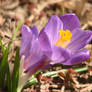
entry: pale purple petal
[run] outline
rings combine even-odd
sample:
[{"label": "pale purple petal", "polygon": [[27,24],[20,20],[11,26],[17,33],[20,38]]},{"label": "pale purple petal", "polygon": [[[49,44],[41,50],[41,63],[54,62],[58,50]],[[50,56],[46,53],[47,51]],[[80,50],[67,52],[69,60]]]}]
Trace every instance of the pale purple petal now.
[{"label": "pale purple petal", "polygon": [[30,76],[39,70],[42,70],[49,66],[50,66],[49,61],[50,60],[46,60],[48,59],[44,56],[40,57],[40,59],[38,61],[31,65],[30,66],[25,72],[28,72],[29,76]]},{"label": "pale purple petal", "polygon": [[47,35],[50,42],[50,43],[54,45],[56,41],[60,38],[59,30],[63,30],[63,24],[59,17],[55,16],[52,16],[48,22],[46,26],[47,27],[43,27],[45,28],[41,31],[44,31],[43,35],[45,33]]},{"label": "pale purple petal", "polygon": [[52,51],[51,50],[51,45],[48,37],[46,33],[45,31],[44,33],[43,29],[40,33],[39,37],[38,38],[38,39],[40,43],[40,45],[44,53],[50,56],[51,56]]},{"label": "pale purple petal", "polygon": [[38,30],[36,26],[34,26],[31,28],[33,35],[34,33],[36,39],[38,36]]},{"label": "pale purple petal", "polygon": [[30,28],[25,25],[23,25],[21,30],[22,36],[22,40],[20,50],[20,56],[24,55],[27,56],[29,52],[29,50],[31,46],[30,47],[33,37],[32,32]]},{"label": "pale purple petal", "polygon": [[79,52],[73,53],[75,54],[71,56],[71,58],[61,64],[68,65],[78,64],[86,60],[90,57],[90,54],[88,50],[86,49],[82,49],[84,50],[80,50]]},{"label": "pale purple petal", "polygon": [[66,30],[67,29],[71,31],[75,29],[76,28],[80,28],[80,24],[79,20],[75,14],[73,13],[68,13],[64,15],[60,17],[60,18],[63,23],[63,29]]},{"label": "pale purple petal", "polygon": [[[82,48],[89,43],[92,39],[92,32],[90,31],[84,31],[80,29],[76,29],[72,32],[74,32],[72,35],[71,41],[69,45],[66,47],[69,49],[73,51],[74,51],[78,50]],[[78,32],[77,33],[77,31],[78,31]]]},{"label": "pale purple petal", "polygon": [[64,48],[53,46],[52,49],[52,55],[51,60],[52,60],[51,64],[61,63],[69,58],[70,58],[71,54],[72,53],[68,50]]},{"label": "pale purple petal", "polygon": [[24,67],[26,71],[30,66],[31,66],[38,62],[41,58],[43,55],[42,51],[40,47],[40,45],[38,41],[39,40],[33,40],[31,44],[31,49],[29,49],[29,54],[26,58],[24,63]]}]

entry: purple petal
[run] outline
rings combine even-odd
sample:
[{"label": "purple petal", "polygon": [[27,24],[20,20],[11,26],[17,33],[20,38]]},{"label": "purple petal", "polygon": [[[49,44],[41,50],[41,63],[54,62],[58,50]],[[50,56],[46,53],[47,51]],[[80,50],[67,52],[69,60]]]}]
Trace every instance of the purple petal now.
[{"label": "purple petal", "polygon": [[56,42],[60,37],[59,30],[63,30],[63,24],[60,19],[60,18],[56,16],[52,16],[48,22],[48,23],[44,29],[41,31],[44,31],[43,34],[46,34],[51,44],[55,44]]},{"label": "purple petal", "polygon": [[20,51],[20,56],[24,55],[27,56],[29,52],[30,47],[33,37],[31,29],[25,25],[23,25],[21,30],[22,36],[22,41]]},{"label": "purple petal", "polygon": [[36,39],[38,36],[38,30],[36,26],[34,26],[31,28],[33,35],[34,33]]},{"label": "purple petal", "polygon": [[39,40],[33,40],[31,44],[31,49],[29,50],[29,54],[26,58],[24,63],[24,67],[26,71],[30,66],[31,66],[38,62],[41,58],[43,55],[42,51],[40,47],[40,45],[38,41]]},{"label": "purple petal", "polygon": [[63,29],[66,30],[67,29],[71,31],[75,29],[76,28],[80,28],[80,24],[79,20],[75,14],[73,13],[69,13],[65,14],[65,15],[60,17],[60,18],[63,23]]},{"label": "purple petal", "polygon": [[80,50],[80,51],[75,53],[75,54],[71,56],[71,58],[64,62],[62,63],[65,65],[71,65],[80,63],[86,60],[90,57],[90,54],[88,50],[86,49],[82,49],[84,50]]},{"label": "purple petal", "polygon": [[92,32],[90,31],[84,31],[80,29],[76,29],[72,32],[75,32],[72,34],[71,43],[66,47],[69,49],[73,51],[74,51],[78,50],[82,48],[89,43],[92,39]]},{"label": "purple petal", "polygon": [[30,66],[25,72],[28,72],[29,77],[30,76],[39,70],[43,70],[44,69],[50,65],[48,60],[47,60],[45,56],[42,56],[39,60]]},{"label": "purple petal", "polygon": [[56,46],[52,47],[52,55],[51,60],[52,60],[51,64],[61,63],[66,60],[70,58],[71,52],[68,50],[64,48],[58,47],[54,47]]},{"label": "purple petal", "polygon": [[47,35],[45,31],[44,33],[43,29],[40,33],[39,37],[38,37],[40,44],[41,47],[44,53],[49,55],[50,57],[52,52],[51,49],[51,45]]}]

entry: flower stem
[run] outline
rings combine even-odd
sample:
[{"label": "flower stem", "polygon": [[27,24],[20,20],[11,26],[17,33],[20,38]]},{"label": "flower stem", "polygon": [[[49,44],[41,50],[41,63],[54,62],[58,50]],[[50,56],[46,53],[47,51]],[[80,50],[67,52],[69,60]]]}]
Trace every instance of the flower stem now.
[{"label": "flower stem", "polygon": [[[54,77],[58,77],[57,73],[63,72],[67,72],[67,69],[63,69],[61,70],[49,72],[42,74],[42,76],[49,76]],[[24,87],[25,88],[29,86],[30,85],[38,83],[37,82],[36,78],[35,77],[31,77],[30,79]],[[86,71],[91,68],[92,68],[92,67],[83,67],[79,68],[73,70],[78,73]]]}]

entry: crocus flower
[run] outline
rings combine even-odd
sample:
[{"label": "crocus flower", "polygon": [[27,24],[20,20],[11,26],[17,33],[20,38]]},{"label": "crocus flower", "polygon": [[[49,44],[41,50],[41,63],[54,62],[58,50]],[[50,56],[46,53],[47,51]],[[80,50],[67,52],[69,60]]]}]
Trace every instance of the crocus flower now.
[{"label": "crocus flower", "polygon": [[50,64],[63,63],[61,64],[67,65],[71,65],[80,63],[88,59],[90,55],[89,51],[87,49],[83,49],[83,47],[89,43],[92,39],[92,31],[87,30],[85,31],[80,28],[80,23],[76,15],[72,13],[67,13],[69,14],[66,14],[60,17],[54,16],[51,17],[47,24],[40,33],[38,38],[42,49],[44,52],[44,53],[48,54],[49,51],[50,52],[51,52],[50,56],[48,55],[48,57],[49,57],[51,61]]},{"label": "crocus flower", "polygon": [[88,30],[86,31],[82,30],[80,27],[80,23],[78,19],[75,14],[71,13],[69,13],[60,17],[54,16],[51,17],[48,22],[46,26],[42,29],[40,33],[38,33],[38,30],[35,25],[34,27],[30,29],[30,28],[24,25],[22,27],[22,42],[20,52],[20,57],[25,56],[24,62],[24,66],[25,72],[29,72],[30,70],[30,75],[34,74],[36,71],[41,70],[51,65],[52,64],[60,63],[66,65],[71,65],[80,63],[88,59],[90,55],[89,51],[87,49],[83,49],[83,47],[91,41],[92,37],[92,32]]},{"label": "crocus flower", "polygon": [[36,72],[38,70],[43,69],[48,66],[49,63],[48,60],[47,56],[44,54],[41,48],[40,43],[38,40],[38,30],[35,25],[32,29],[31,29],[25,25],[23,25],[22,28],[21,32],[22,30],[22,41],[20,50],[20,54],[21,58],[22,56],[26,57],[24,59],[24,71],[30,76]]},{"label": "crocus flower", "polygon": [[86,45],[92,40],[92,31],[87,30],[85,31],[80,28],[80,23],[78,19],[75,14],[71,13],[69,13],[60,17],[54,16],[52,16],[49,20],[47,24],[44,28],[43,27],[40,33],[39,33],[37,28],[38,27],[34,26],[31,28],[30,28],[25,25],[22,26],[22,31],[21,29],[22,35],[22,41],[21,45],[20,52],[21,61],[24,61],[24,63],[21,62],[20,67],[19,81],[18,92],[20,92],[20,91],[25,83],[28,79],[33,74],[39,70],[42,70],[46,68],[52,64],[55,64],[60,63],[66,65],[71,65],[80,63],[88,59],[90,55],[89,50],[82,48]]}]

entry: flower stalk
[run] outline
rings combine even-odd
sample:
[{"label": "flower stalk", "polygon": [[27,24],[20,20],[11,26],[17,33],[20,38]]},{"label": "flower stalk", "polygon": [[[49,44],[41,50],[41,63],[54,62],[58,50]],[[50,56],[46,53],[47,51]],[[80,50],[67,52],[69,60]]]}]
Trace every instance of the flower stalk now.
[{"label": "flower stalk", "polygon": [[[52,71],[52,72],[43,73],[42,76],[50,76],[54,78],[59,76],[57,74],[61,72],[67,72],[69,70],[65,69],[61,69],[63,70]],[[37,83],[37,79],[33,76],[33,78],[32,76],[24,87],[25,88],[29,86],[29,85],[36,84]],[[82,68],[77,68],[73,70],[77,73],[88,71],[87,70],[92,68],[92,67],[80,67]]]}]

